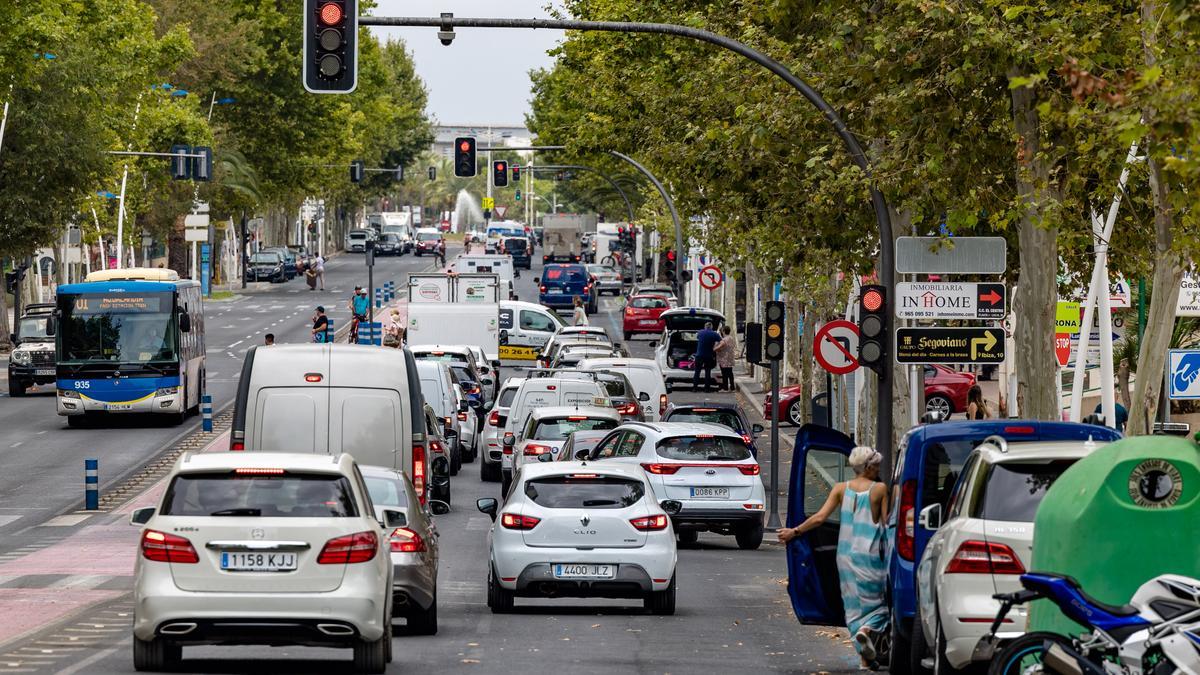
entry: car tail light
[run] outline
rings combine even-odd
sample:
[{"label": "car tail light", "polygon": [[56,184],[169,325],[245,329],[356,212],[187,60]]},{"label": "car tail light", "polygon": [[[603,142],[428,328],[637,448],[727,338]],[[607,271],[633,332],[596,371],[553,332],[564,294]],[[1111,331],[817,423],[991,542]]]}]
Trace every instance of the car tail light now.
[{"label": "car tail light", "polygon": [[418,444],[414,444],[412,450],[412,474],[413,486],[422,504],[426,502],[426,497],[425,493],[427,473],[427,466],[426,453],[424,445]]},{"label": "car tail light", "polygon": [[[513,447],[509,445],[503,445],[503,454],[508,455],[513,454]],[[507,432],[504,435],[505,440],[506,439],[514,436],[512,432]]]},{"label": "car tail light", "polygon": [[546,291],[547,289],[545,285],[538,286],[541,293],[546,293]]},{"label": "car tail light", "polygon": [[375,533],[370,531],[364,531],[331,539],[325,544],[317,559],[317,564],[345,564],[366,562],[372,560],[376,554],[378,547],[378,539]]},{"label": "car tail light", "polygon": [[634,402],[630,402],[617,408],[617,411],[624,416],[633,416],[637,414],[639,410],[638,404]]},{"label": "car tail light", "polygon": [[245,451],[245,445],[244,441],[239,440],[235,440],[231,442],[230,451]]},{"label": "car tail light", "polygon": [[631,519],[630,522],[634,528],[640,531],[658,531],[666,529],[669,522],[668,516],[662,514],[657,515]]},{"label": "car tail light", "polygon": [[1025,569],[1014,551],[1005,544],[975,540],[967,540],[961,544],[945,570],[946,573],[989,574],[1024,574]]},{"label": "car tail light", "polygon": [[234,470],[235,475],[283,475],[286,470],[279,468],[239,468]]},{"label": "car tail light", "polygon": [[641,466],[647,472],[656,475],[674,475],[682,465],[674,464],[649,463],[642,463]]},{"label": "car tail light", "polygon": [[392,552],[412,553],[425,551],[426,547],[424,542],[420,535],[413,531],[407,528],[398,528],[393,530],[389,538],[389,547]]},{"label": "car tail light", "polygon": [[142,556],[151,561],[186,564],[193,564],[199,562],[198,554],[188,539],[182,537],[148,529],[144,531],[141,543]]},{"label": "car tail light", "polygon": [[661,394],[659,401],[659,410],[660,416],[665,413],[668,403],[668,398],[666,394]]},{"label": "car tail light", "polygon": [[753,439],[751,435],[744,433],[740,435],[742,439],[746,444],[747,446],[752,445]]},{"label": "car tail light", "polygon": [[463,412],[459,412],[457,415],[458,420],[461,421],[467,421],[467,413]]},{"label": "car tail light", "polygon": [[526,516],[510,513],[504,513],[501,517],[501,522],[502,526],[508,529],[521,530],[532,530],[540,521],[540,519],[532,516]]},{"label": "car tail light", "polygon": [[488,423],[493,426],[499,426],[499,412],[494,410],[489,416]]},{"label": "car tail light", "polygon": [[742,474],[750,476],[760,475],[761,469],[759,464],[741,464],[736,466]]},{"label": "car tail light", "polygon": [[537,444],[527,444],[523,450],[523,456],[538,456],[551,453],[554,449],[548,446]]},{"label": "car tail light", "polygon": [[899,555],[906,560],[911,561],[915,560],[915,506],[917,486],[917,480],[910,480],[903,483],[902,487],[898,513],[897,548]]}]

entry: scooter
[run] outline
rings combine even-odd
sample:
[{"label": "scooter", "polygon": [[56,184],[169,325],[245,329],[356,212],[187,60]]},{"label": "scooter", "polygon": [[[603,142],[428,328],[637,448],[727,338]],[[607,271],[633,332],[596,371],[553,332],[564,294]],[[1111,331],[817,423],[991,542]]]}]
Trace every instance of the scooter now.
[{"label": "scooter", "polygon": [[1087,595],[1076,580],[1068,576],[1048,573],[1029,573],[1021,576],[1023,591],[995,595],[1002,605],[991,627],[989,639],[995,646],[997,633],[1010,608],[1038,599],[1046,599],[1056,604],[1065,616],[1091,630],[1073,639],[1049,632],[1029,633],[1006,644],[991,662],[988,675],[1027,675],[1046,672],[1068,675],[1200,675],[1200,581],[1177,575],[1161,575],[1143,584],[1135,593],[1129,604],[1117,606],[1101,602]]}]

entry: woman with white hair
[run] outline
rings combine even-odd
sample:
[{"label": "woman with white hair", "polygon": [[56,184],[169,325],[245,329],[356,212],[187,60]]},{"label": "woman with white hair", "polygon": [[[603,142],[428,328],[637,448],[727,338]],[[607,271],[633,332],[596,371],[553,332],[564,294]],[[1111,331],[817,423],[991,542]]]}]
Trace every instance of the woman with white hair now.
[{"label": "woman with white hair", "polygon": [[821,508],[795,528],[782,528],[778,534],[779,541],[786,543],[824,523],[836,511],[840,509],[837,561],[846,622],[864,666],[870,667],[876,659],[878,637],[886,633],[888,626],[888,613],[884,597],[886,569],[882,548],[888,507],[886,486],[878,480],[882,456],[872,448],[860,446],[850,452],[848,463],[857,475],[851,480],[835,484]]}]

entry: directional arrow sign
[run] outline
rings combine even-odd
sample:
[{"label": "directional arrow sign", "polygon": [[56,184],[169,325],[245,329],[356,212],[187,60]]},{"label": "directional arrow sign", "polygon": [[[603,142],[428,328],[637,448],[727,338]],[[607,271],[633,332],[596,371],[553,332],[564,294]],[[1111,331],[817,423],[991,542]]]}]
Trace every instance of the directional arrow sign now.
[{"label": "directional arrow sign", "polygon": [[1003,328],[962,328],[921,327],[897,329],[896,350],[896,360],[900,363],[925,364],[936,363],[945,364],[1002,363],[1005,358],[1005,342]]},{"label": "directional arrow sign", "polygon": [[913,282],[897,284],[896,317],[906,319],[964,319],[987,320],[1003,319],[1006,314],[1006,286],[1001,283],[945,282]]},{"label": "directional arrow sign", "polygon": [[720,286],[723,280],[723,274],[717,265],[707,265],[700,270],[699,280],[702,287],[708,290],[714,290]]}]

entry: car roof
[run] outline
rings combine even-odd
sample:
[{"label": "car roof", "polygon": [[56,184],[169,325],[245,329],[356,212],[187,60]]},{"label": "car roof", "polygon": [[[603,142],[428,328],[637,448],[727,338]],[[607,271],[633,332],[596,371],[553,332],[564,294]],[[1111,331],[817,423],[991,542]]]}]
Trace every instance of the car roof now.
[{"label": "car roof", "polygon": [[528,463],[523,466],[521,470],[526,479],[581,473],[626,477],[641,480],[645,479],[644,473],[639,465],[614,462],[590,462],[569,461],[565,462],[546,462]]},{"label": "car roof", "polygon": [[521,384],[529,378],[519,377],[510,377],[505,379],[501,385],[501,389],[512,388],[519,388]]},{"label": "car roof", "polygon": [[433,352],[438,351],[450,353],[455,353],[464,355],[472,353],[469,345],[452,345],[430,344],[420,344],[418,345],[410,345],[409,350],[413,352]]},{"label": "car roof", "polygon": [[401,468],[392,468],[373,465],[363,465],[359,467],[361,472],[364,476],[373,476],[395,478],[397,477],[407,479],[407,475]]},{"label": "car roof", "polygon": [[623,367],[659,369],[657,362],[651,359],[632,357],[613,357],[609,358],[599,358],[587,359],[579,364],[582,369],[599,368],[616,368]]},{"label": "car roof", "polygon": [[653,423],[628,421],[623,424],[621,428],[647,428],[664,437],[671,437],[695,435],[708,435],[721,436],[740,439],[739,435],[734,431],[722,425],[711,423],[687,422],[667,422]]},{"label": "car roof", "polygon": [[221,453],[184,453],[175,464],[174,472],[205,472],[255,468],[347,474],[354,459],[347,454],[334,455],[311,453],[245,452],[223,452]]},{"label": "car roof", "polygon": [[665,319],[687,316],[700,316],[717,318],[724,322],[724,315],[717,311],[712,309],[700,307],[678,307],[669,309],[660,316]]},{"label": "car roof", "polygon": [[542,419],[552,417],[574,416],[585,415],[589,417],[609,418],[619,420],[621,416],[614,408],[595,406],[545,406],[533,409],[531,416],[537,419]]},{"label": "car roof", "polygon": [[954,420],[915,427],[909,432],[909,443],[921,442],[982,439],[990,435],[999,435],[1017,442],[1030,442],[1044,440],[1085,440],[1091,438],[1097,441],[1114,441],[1123,438],[1119,431],[1106,427],[1079,423],[1017,419],[992,419],[988,420]]},{"label": "car roof", "polygon": [[1064,459],[1081,459],[1108,442],[1104,441],[1088,441],[1065,441],[997,443],[984,442],[975,448],[984,461],[992,464],[1010,462]]}]

